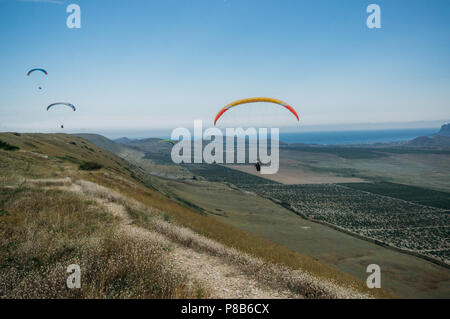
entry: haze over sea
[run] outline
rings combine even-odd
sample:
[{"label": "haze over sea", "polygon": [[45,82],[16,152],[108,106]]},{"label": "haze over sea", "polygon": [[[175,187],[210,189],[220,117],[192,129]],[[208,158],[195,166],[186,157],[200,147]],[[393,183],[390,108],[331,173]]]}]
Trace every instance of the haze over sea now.
[{"label": "haze over sea", "polygon": [[325,145],[326,144],[362,144],[381,143],[407,141],[417,137],[431,135],[437,133],[438,129],[434,128],[415,128],[413,129],[397,129],[375,130],[342,131],[310,132],[286,133],[280,133],[280,141],[291,144],[292,143],[319,144]]}]

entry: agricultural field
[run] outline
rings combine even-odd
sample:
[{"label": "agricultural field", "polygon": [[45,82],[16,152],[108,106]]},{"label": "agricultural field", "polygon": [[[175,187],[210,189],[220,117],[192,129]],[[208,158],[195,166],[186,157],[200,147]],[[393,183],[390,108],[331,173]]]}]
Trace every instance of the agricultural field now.
[{"label": "agricultural field", "polygon": [[257,188],[249,186],[243,188],[249,191],[255,192],[260,195],[276,199],[288,204],[297,211],[308,218],[333,225],[355,234],[371,238],[378,241],[403,250],[415,252],[448,264],[450,263],[450,244],[448,240],[450,233],[450,211],[444,209],[422,205],[399,199],[378,195],[339,185],[328,184],[320,185],[302,185],[260,184]]},{"label": "agricultural field", "polygon": [[[377,182],[388,182],[408,185],[450,193],[450,155],[448,151],[430,150],[404,150],[373,148],[358,149],[348,148],[317,147],[289,148],[280,148],[280,158],[292,168],[306,169],[320,173],[343,177],[360,178],[366,181]],[[348,183],[344,181],[336,183]]]},{"label": "agricultural field", "polygon": [[277,182],[243,172],[220,165],[214,164],[186,164],[182,165],[194,174],[202,177],[208,181],[215,182],[227,182],[233,184],[237,186],[254,185],[265,184],[278,184]]},{"label": "agricultural field", "polygon": [[359,190],[400,199],[423,205],[446,209],[450,211],[450,193],[432,190],[419,187],[387,182],[381,182],[377,183],[341,183],[341,185]]},{"label": "agricultural field", "polygon": [[322,154],[331,154],[347,159],[367,159],[380,158],[388,156],[388,155],[376,149],[369,148],[365,147],[353,147],[331,146],[315,146],[305,145],[293,144],[282,147],[287,150],[293,150],[303,152],[315,153]]},{"label": "agricultural field", "polygon": [[390,147],[386,146],[344,146],[332,145],[324,146],[296,144],[290,144],[292,145],[283,146],[284,149],[294,150],[304,152],[319,153],[332,154],[347,159],[368,159],[388,157],[392,154],[427,154],[446,155],[450,155],[450,150],[431,149],[421,148]]},{"label": "agricultural field", "polygon": [[260,173],[256,171],[254,165],[233,165],[227,164],[226,167],[250,174],[263,177],[265,179],[285,184],[323,184],[362,183],[366,181],[366,180],[357,177],[341,176],[328,172],[323,172],[310,168],[306,165],[301,165],[296,161],[289,159],[280,159],[280,164],[278,172],[274,174],[261,175]]}]

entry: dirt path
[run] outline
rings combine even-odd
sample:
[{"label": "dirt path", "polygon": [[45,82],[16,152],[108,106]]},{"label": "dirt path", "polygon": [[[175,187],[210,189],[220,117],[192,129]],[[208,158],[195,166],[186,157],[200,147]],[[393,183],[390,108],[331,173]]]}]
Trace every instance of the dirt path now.
[{"label": "dirt path", "polygon": [[242,298],[251,299],[255,298],[260,299],[295,298],[302,298],[302,296],[296,295],[287,291],[277,291],[269,287],[265,287],[252,278],[250,278],[240,271],[236,266],[232,266],[224,261],[219,257],[212,256],[205,253],[200,253],[184,247],[178,247],[173,250],[172,254],[175,267],[190,277],[206,286],[212,294],[212,298]]},{"label": "dirt path", "polygon": [[[314,277],[307,273],[299,270],[294,270],[270,264],[200,235],[189,229],[162,220],[162,212],[126,197],[113,190],[85,180],[79,180],[74,182],[69,178],[63,179],[31,180],[26,181],[31,185],[52,189],[59,189],[76,193],[86,198],[94,201],[122,221],[119,231],[136,238],[144,238],[167,249],[169,261],[167,267],[178,273],[187,277],[191,285],[199,284],[206,288],[211,298],[243,298],[250,299],[303,298],[307,295],[313,298],[371,298],[367,295],[362,294],[349,287],[341,287],[332,282]],[[128,209],[147,212],[151,225],[151,230],[134,225],[134,220],[128,215]]]},{"label": "dirt path", "polygon": [[231,264],[223,258],[211,255],[179,244],[163,235],[146,230],[132,224],[133,220],[129,216],[124,205],[118,203],[118,199],[122,199],[121,195],[96,184],[85,181],[80,181],[73,183],[69,178],[61,179],[34,180],[29,182],[35,185],[43,186],[47,188],[56,188],[72,192],[78,193],[95,201],[100,205],[107,209],[113,215],[121,218],[122,222],[121,231],[133,236],[142,236],[157,242],[163,245],[172,247],[169,253],[173,269],[179,273],[187,276],[190,280],[191,284],[199,283],[208,290],[212,298],[256,298],[260,299],[283,298],[302,298],[302,296],[294,294],[288,291],[279,291],[263,285],[246,275],[235,265]]}]

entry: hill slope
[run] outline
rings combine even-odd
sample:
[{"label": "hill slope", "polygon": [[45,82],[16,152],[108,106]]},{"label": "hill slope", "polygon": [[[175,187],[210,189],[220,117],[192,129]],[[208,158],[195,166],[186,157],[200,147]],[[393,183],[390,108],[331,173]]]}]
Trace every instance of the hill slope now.
[{"label": "hill slope", "polygon": [[433,148],[443,148],[445,149],[450,148],[450,124],[446,124],[441,127],[439,132],[431,136],[421,136],[414,139],[405,144],[408,146],[418,147]]},{"label": "hill slope", "polygon": [[[77,136],[61,134],[24,134],[0,133],[0,140],[19,149],[0,149],[0,230],[4,235],[0,242],[0,296],[6,298],[66,297],[71,298],[182,298],[199,297],[248,298],[363,298],[374,296],[389,297],[383,290],[368,291],[362,283],[347,275],[300,254],[251,234],[232,227],[166,197],[159,189],[158,177],[146,175],[143,170]],[[80,265],[84,274],[82,288],[78,290],[65,289],[66,266],[74,263]]]}]

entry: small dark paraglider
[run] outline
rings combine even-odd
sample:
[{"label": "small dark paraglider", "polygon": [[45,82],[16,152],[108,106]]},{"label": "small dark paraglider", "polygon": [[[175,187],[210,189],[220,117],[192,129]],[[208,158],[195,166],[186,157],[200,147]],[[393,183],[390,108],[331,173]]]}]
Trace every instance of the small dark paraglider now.
[{"label": "small dark paraglider", "polygon": [[[47,111],[48,111],[52,108],[57,105],[61,105],[70,107],[73,111],[76,111],[76,107],[72,104],[64,102],[55,102],[57,103],[53,103],[48,106],[47,107]],[[61,129],[65,128],[64,127],[64,125],[61,125]]]},{"label": "small dark paraglider", "polygon": [[48,73],[45,69],[39,68],[36,68],[32,69],[27,72],[27,76],[30,76],[30,74],[36,71],[39,71],[45,74],[46,75],[48,75]]},{"label": "small dark paraglider", "polygon": [[47,111],[53,107],[57,105],[64,105],[69,107],[72,108],[73,111],[76,111],[76,107],[72,104],[64,102],[55,102],[57,103],[53,103],[48,106],[47,107]]},{"label": "small dark paraglider", "polygon": [[[39,68],[36,68],[32,69],[27,72],[27,76],[29,76],[34,72],[38,71],[38,73],[40,72],[45,75],[48,75],[48,73],[45,69]],[[40,90],[43,88],[40,86],[38,86],[38,89]]]}]

